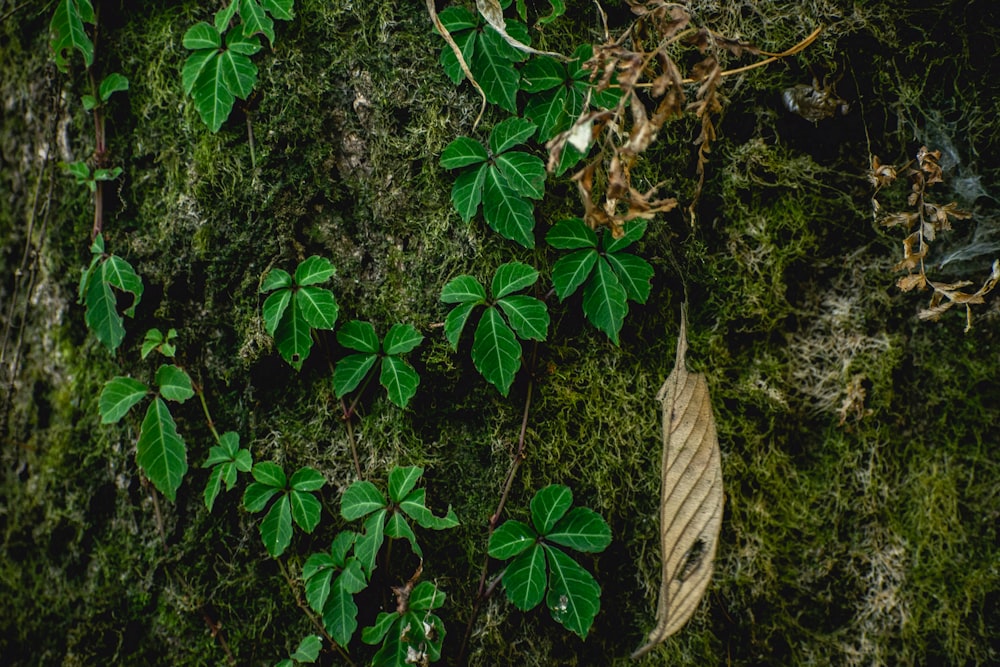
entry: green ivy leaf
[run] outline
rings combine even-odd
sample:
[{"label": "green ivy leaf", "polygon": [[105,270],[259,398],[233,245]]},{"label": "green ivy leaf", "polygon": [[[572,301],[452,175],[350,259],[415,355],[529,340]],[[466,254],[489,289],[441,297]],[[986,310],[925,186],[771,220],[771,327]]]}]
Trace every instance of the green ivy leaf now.
[{"label": "green ivy leaf", "polygon": [[322,508],[320,501],[310,493],[293,489],[287,495],[290,504],[291,516],[295,523],[307,533],[312,533],[319,522]]},{"label": "green ivy leaf", "polygon": [[207,23],[203,22],[199,22],[187,30],[182,39],[182,43],[185,48],[189,50],[212,50],[220,48],[222,43],[221,38],[222,29],[218,29]]},{"label": "green ivy leaf", "polygon": [[555,88],[562,87],[565,82],[565,68],[553,58],[546,56],[538,56],[527,62],[521,71],[521,89],[530,93],[537,93]]},{"label": "green ivy leaf", "polygon": [[420,378],[416,371],[405,361],[390,355],[382,360],[380,382],[387,391],[388,397],[393,404],[404,409],[416,393]]},{"label": "green ivy leaf", "polygon": [[490,537],[488,547],[489,556],[501,560],[507,560],[522,553],[537,543],[538,536],[532,528],[523,522],[512,520],[508,520],[499,526]]},{"label": "green ivy leaf", "polygon": [[254,466],[252,473],[253,477],[258,483],[280,490],[285,489],[288,481],[283,469],[279,465],[269,461],[261,462]]},{"label": "green ivy leaf", "polygon": [[519,337],[524,340],[531,339],[542,341],[546,339],[550,319],[545,303],[536,298],[523,295],[511,295],[498,300],[497,305],[504,311],[511,326]]},{"label": "green ivy leaf", "polygon": [[521,348],[514,334],[504,321],[496,309],[487,308],[480,320],[475,332],[472,348],[473,363],[486,380],[492,384],[506,397],[515,376],[521,365]]},{"label": "green ivy leaf", "polygon": [[220,33],[226,32],[233,18],[236,14],[238,10],[238,0],[229,0],[229,4],[217,11],[214,17],[214,25],[216,30]]},{"label": "green ivy leaf", "polygon": [[393,511],[389,517],[385,527],[385,535],[393,539],[405,539],[410,543],[413,553],[422,559],[423,555],[412,529],[406,521],[404,516],[399,512]]},{"label": "green ivy leaf", "polygon": [[298,265],[295,272],[295,283],[300,286],[306,286],[318,284],[325,282],[335,275],[336,270],[330,261],[320,256],[311,256]]},{"label": "green ivy leaf", "polygon": [[364,628],[362,632],[362,641],[367,644],[371,645],[379,643],[387,635],[389,631],[399,618],[399,613],[379,612],[375,624],[372,626]]},{"label": "green ivy leaf", "polygon": [[480,83],[487,100],[513,114],[517,114],[516,101],[520,76],[505,52],[509,47],[500,35],[491,27],[487,26],[480,35],[479,42],[474,50],[469,65],[476,79]]},{"label": "green ivy leaf", "polygon": [[387,333],[383,341],[383,348],[386,354],[393,355],[403,354],[411,351],[421,344],[424,338],[411,324],[394,324]]},{"label": "green ivy leaf", "polygon": [[316,329],[333,330],[339,313],[339,307],[333,294],[330,290],[316,287],[302,287],[294,293],[294,299],[309,326]]},{"label": "green ivy leaf", "polygon": [[338,398],[342,397],[354,390],[362,382],[378,359],[377,355],[369,353],[350,354],[339,360],[335,367],[333,378],[333,385],[335,393]]},{"label": "green ivy leaf", "polygon": [[128,377],[118,376],[107,382],[104,387],[99,398],[99,409],[103,424],[117,423],[128,411],[148,394],[149,390],[144,384]]},{"label": "green ivy leaf", "polygon": [[482,200],[482,192],[487,173],[492,168],[487,164],[482,164],[477,169],[466,171],[457,177],[452,189],[451,196],[454,207],[464,222],[468,222],[475,214]]},{"label": "green ivy leaf", "polygon": [[495,160],[496,166],[514,192],[521,196],[537,199],[543,199],[546,174],[544,162],[538,157],[517,151],[511,151],[498,156]]},{"label": "green ivy leaf", "polygon": [[557,249],[568,249],[597,248],[598,240],[596,233],[586,225],[581,218],[568,218],[560,221],[553,226],[546,235],[545,239],[548,244]]},{"label": "green ivy leaf", "polygon": [[508,565],[503,574],[502,581],[509,600],[520,610],[527,611],[537,606],[544,597],[546,585],[546,571],[545,552],[542,545],[536,543],[532,545]]},{"label": "green ivy leaf", "polygon": [[450,143],[441,154],[440,165],[448,170],[484,162],[489,159],[489,155],[481,143],[468,137],[459,137]]},{"label": "green ivy leaf", "polygon": [[288,306],[291,301],[292,293],[291,289],[281,289],[268,296],[263,305],[262,309],[265,325],[265,329],[269,335],[273,336]]},{"label": "green ivy leaf", "polygon": [[350,349],[375,355],[379,350],[379,341],[374,326],[368,322],[353,320],[343,325],[337,333],[337,340],[343,346]]},{"label": "green ivy leaf", "polygon": [[296,471],[289,480],[288,484],[291,489],[303,492],[308,492],[317,490],[321,488],[326,484],[326,480],[322,474],[313,468],[306,466]]},{"label": "green ivy leaf", "polygon": [[522,144],[528,140],[535,133],[537,126],[529,120],[515,116],[497,124],[490,134],[489,139],[490,148],[494,156],[498,156],[514,146]]},{"label": "green ivy leaf", "polygon": [[259,529],[262,541],[269,554],[273,558],[279,557],[291,543],[292,529],[292,517],[289,498],[287,494],[282,494],[272,506],[261,523]]},{"label": "green ivy leaf", "polygon": [[273,45],[275,39],[273,22],[264,9],[256,0],[240,0],[239,5],[239,12],[244,27],[243,29],[246,36],[257,34],[263,34],[268,40]]},{"label": "green ivy leaf", "polygon": [[553,619],[581,637],[585,639],[600,608],[600,587],[591,574],[559,549],[544,544],[549,566],[549,591],[546,597],[546,602]]},{"label": "green ivy leaf", "polygon": [[497,268],[491,286],[494,298],[501,298],[530,286],[536,282],[540,273],[532,267],[521,262],[513,261],[504,264]]},{"label": "green ivy leaf", "polygon": [[576,507],[563,516],[545,536],[546,541],[579,551],[591,553],[597,553],[605,550],[612,540],[610,527],[598,513],[588,508]]},{"label": "green ivy leaf", "polygon": [[[294,0],[260,0],[262,5],[274,18],[285,21],[292,20],[294,16],[293,8]],[[561,0],[552,0],[556,2]]]},{"label": "green ivy leaf", "polygon": [[136,306],[140,303],[143,292],[143,286],[141,278],[136,274],[131,264],[118,256],[110,255],[102,265],[102,274],[103,280],[118,290],[133,294],[133,303],[123,312],[130,317],[134,316]]},{"label": "green ivy leaf", "polygon": [[599,258],[594,271],[583,292],[583,310],[588,319],[599,329],[605,332],[611,341],[617,345],[619,341],[618,335],[627,312],[627,294],[605,258]]},{"label": "green ivy leaf", "polygon": [[158,396],[152,402],[142,423],[137,445],[136,459],[139,466],[159,491],[172,502],[187,470],[186,445],[177,432],[175,423],[165,403]]},{"label": "green ivy leaf", "polygon": [[226,37],[227,49],[218,54],[218,75],[230,94],[238,98],[245,99],[250,95],[257,80],[258,69],[249,58],[247,54],[256,51],[259,45],[255,40],[246,40],[236,33],[231,33]]},{"label": "green ivy leaf", "polygon": [[628,299],[640,303],[645,303],[651,291],[651,279],[654,273],[652,268],[644,259],[628,253],[607,253],[605,258],[617,276],[626,294]]},{"label": "green ivy leaf", "polygon": [[227,466],[232,464],[221,464],[216,466],[211,470],[203,495],[204,502],[209,512],[213,510],[215,500],[220,492]]},{"label": "green ivy leaf", "polygon": [[418,612],[438,609],[446,602],[446,594],[438,588],[436,584],[428,581],[424,581],[417,584],[410,593],[409,601],[409,605],[411,609]]},{"label": "green ivy leaf", "polygon": [[324,626],[334,640],[342,646],[347,646],[355,632],[358,625],[357,620],[358,608],[353,598],[354,594],[364,589],[366,585],[365,578],[360,561],[351,558],[351,562],[331,587],[330,595],[322,611]]},{"label": "green ivy leaf", "polygon": [[535,528],[540,535],[546,536],[566,513],[572,504],[572,492],[566,485],[552,484],[536,492],[530,503],[532,522]]},{"label": "green ivy leaf", "polygon": [[575,292],[586,280],[590,275],[598,258],[598,251],[590,249],[577,251],[559,258],[552,267],[552,278],[553,286],[561,302]]},{"label": "green ivy leaf", "polygon": [[259,293],[263,294],[277,289],[290,288],[293,284],[292,276],[287,272],[281,269],[272,269],[265,276],[259,289]]},{"label": "green ivy leaf", "polygon": [[258,512],[264,509],[269,501],[282,490],[261,482],[255,482],[248,485],[244,492],[243,501],[244,508],[248,511],[254,513]]},{"label": "green ivy leaf", "polygon": [[304,361],[309,355],[312,345],[311,330],[309,322],[303,313],[297,298],[293,298],[290,306],[286,310],[275,331],[275,338],[279,353],[295,370],[300,370]]},{"label": "green ivy leaf", "polygon": [[365,520],[363,534],[356,538],[355,545],[355,554],[369,579],[376,566],[376,558],[384,540],[384,525],[388,510],[383,508],[374,512]]},{"label": "green ivy leaf", "polygon": [[474,302],[469,302],[460,304],[451,310],[446,317],[444,328],[446,339],[453,349],[457,349],[458,340],[465,325],[469,317],[474,309],[481,304]]},{"label": "green ivy leaf", "polygon": [[424,528],[436,530],[448,529],[460,525],[457,517],[450,505],[444,517],[435,516],[426,506],[426,489],[414,489],[399,504],[400,509],[409,516],[419,525]]},{"label": "green ivy leaf", "polygon": [[119,73],[112,73],[105,77],[101,82],[99,86],[99,95],[102,102],[107,102],[114,93],[128,90],[129,86],[128,79]]},{"label": "green ivy leaf", "polygon": [[174,365],[165,364],[160,366],[156,373],[155,379],[161,396],[166,399],[182,403],[194,395],[191,379],[185,371]]},{"label": "green ivy leaf", "polygon": [[604,249],[606,253],[617,253],[637,241],[643,236],[647,226],[646,222],[642,220],[636,220],[628,223],[624,226],[622,237],[616,239],[612,236],[606,235],[604,241]]},{"label": "green ivy leaf", "polygon": [[380,491],[371,482],[360,480],[351,484],[343,493],[341,499],[341,514],[344,519],[349,521],[358,519],[387,506],[387,501]]},{"label": "green ivy leaf", "polygon": [[316,635],[310,635],[302,639],[295,652],[293,652],[289,657],[300,663],[313,663],[318,659],[319,653],[322,647],[322,641],[320,637]]},{"label": "green ivy leaf", "polygon": [[441,297],[441,301],[445,303],[484,303],[486,299],[486,293],[485,289],[480,282],[473,277],[468,275],[460,275],[446,283],[442,290]]},{"label": "green ivy leaf", "polygon": [[235,95],[229,90],[219,52],[206,50],[197,52],[188,57],[182,70],[183,87],[194,100],[195,107],[206,126],[214,133],[218,131],[229,115],[235,102]]},{"label": "green ivy leaf", "polygon": [[399,503],[411,492],[423,474],[424,468],[417,466],[407,466],[405,467],[395,466],[390,472],[388,480],[389,498],[394,503]]},{"label": "green ivy leaf", "polygon": [[57,67],[63,72],[68,72],[68,59],[74,49],[83,56],[85,66],[89,68],[93,64],[94,54],[94,45],[86,33],[84,23],[95,23],[94,13],[90,0],[58,0],[55,11],[50,22],[49,31],[52,36],[51,45]]},{"label": "green ivy leaf", "polygon": [[533,231],[534,227],[533,205],[515,192],[497,168],[489,168],[483,186],[482,198],[484,219],[491,228],[505,238],[516,242],[529,249],[534,247]]},{"label": "green ivy leaf", "polygon": [[95,275],[92,279],[86,293],[86,306],[85,321],[87,325],[94,333],[98,340],[106,346],[112,352],[119,347],[124,338],[125,332],[122,319],[116,311],[116,298],[107,282]]}]

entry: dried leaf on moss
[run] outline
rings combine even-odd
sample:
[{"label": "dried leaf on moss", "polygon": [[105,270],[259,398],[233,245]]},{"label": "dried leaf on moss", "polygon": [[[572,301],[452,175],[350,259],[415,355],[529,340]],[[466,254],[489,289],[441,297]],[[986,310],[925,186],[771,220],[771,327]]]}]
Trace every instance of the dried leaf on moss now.
[{"label": "dried leaf on moss", "polygon": [[686,368],[686,318],[682,311],[675,366],[656,396],[662,405],[663,433],[661,516],[662,581],[657,612],[657,623],[645,644],[633,653],[632,658],[640,657],[680,629],[695,611],[711,579],[714,559],[720,531],[724,503],[720,453],[707,381],[703,374],[689,372]]}]

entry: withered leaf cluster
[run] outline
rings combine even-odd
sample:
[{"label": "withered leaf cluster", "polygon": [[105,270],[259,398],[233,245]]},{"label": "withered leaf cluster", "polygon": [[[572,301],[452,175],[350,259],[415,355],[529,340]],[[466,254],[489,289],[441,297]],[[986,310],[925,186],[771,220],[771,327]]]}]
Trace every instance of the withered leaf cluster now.
[{"label": "withered leaf cluster", "polygon": [[[593,57],[583,65],[591,72],[592,93],[615,89],[621,91],[616,107],[591,109],[589,97],[583,111],[571,127],[548,142],[550,172],[555,171],[567,145],[585,153],[595,142],[600,150],[573,176],[581,198],[586,222],[593,228],[607,226],[616,238],[621,237],[625,223],[635,219],[647,219],[677,207],[677,199],[661,194],[662,182],[647,188],[636,187],[631,174],[640,155],[654,143],[665,122],[691,112],[700,122],[700,132],[694,142],[698,149],[697,174],[699,178],[688,209],[693,223],[695,207],[703,186],[708,155],[717,136],[715,122],[726,103],[719,89],[726,74],[719,61],[725,51],[735,56],[763,53],[757,47],[692,25],[691,15],[682,6],[662,0],[627,0],[636,20],[619,36],[611,39],[605,28],[605,43],[594,46]],[[676,59],[676,54],[694,48],[702,57],[684,72]],[[751,66],[756,66],[799,51],[814,39],[818,31],[792,49]]]},{"label": "withered leaf cluster", "polygon": [[984,303],[985,297],[1000,281],[1000,260],[994,260],[990,274],[975,292],[963,291],[974,284],[970,279],[947,283],[934,281],[927,276],[925,261],[928,255],[931,241],[935,240],[938,234],[952,229],[951,221],[971,218],[971,214],[958,208],[956,203],[940,204],[928,200],[928,190],[933,184],[945,182],[939,162],[942,153],[923,146],[917,151],[915,159],[900,169],[882,163],[876,155],[872,157],[869,179],[877,191],[893,184],[899,173],[903,173],[910,183],[910,192],[906,201],[911,210],[884,212],[877,199],[873,196],[873,207],[878,220],[885,227],[902,227],[909,233],[903,240],[903,258],[895,265],[894,270],[908,272],[897,280],[897,286],[903,291],[931,289],[932,293],[929,305],[917,314],[921,319],[936,320],[954,305],[966,306],[967,332],[972,328],[972,305]]}]

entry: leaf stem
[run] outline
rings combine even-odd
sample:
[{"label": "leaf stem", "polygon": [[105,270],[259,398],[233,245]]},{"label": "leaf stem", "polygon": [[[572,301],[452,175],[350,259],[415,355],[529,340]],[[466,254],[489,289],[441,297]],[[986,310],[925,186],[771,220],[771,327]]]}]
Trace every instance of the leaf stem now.
[{"label": "leaf stem", "polygon": [[206,418],[207,424],[217,444],[221,444],[221,439],[214,425],[214,422],[210,414],[204,392],[200,384],[192,381],[192,386],[200,400],[201,405]]}]

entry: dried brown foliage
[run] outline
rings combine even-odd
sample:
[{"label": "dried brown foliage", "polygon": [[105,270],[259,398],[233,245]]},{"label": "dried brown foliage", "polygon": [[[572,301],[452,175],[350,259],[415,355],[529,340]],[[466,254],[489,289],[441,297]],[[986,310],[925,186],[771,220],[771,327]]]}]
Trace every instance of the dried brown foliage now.
[{"label": "dried brown foliage", "polygon": [[[1000,260],[994,261],[990,275],[974,293],[963,290],[975,284],[968,279],[947,283],[933,281],[927,275],[925,261],[928,255],[931,241],[935,240],[939,232],[952,230],[951,221],[971,218],[971,214],[959,209],[956,203],[938,204],[928,200],[928,190],[933,184],[945,182],[939,162],[941,153],[922,146],[917,152],[915,160],[900,168],[882,164],[877,156],[872,157],[869,178],[876,190],[872,200],[876,218],[885,227],[903,227],[908,234],[903,240],[903,258],[895,265],[894,270],[908,272],[897,280],[897,286],[903,291],[931,289],[932,293],[928,307],[920,311],[918,315],[921,319],[936,320],[956,304],[966,306],[967,332],[972,326],[972,305],[984,303],[985,297],[1000,281]],[[876,197],[881,189],[892,185],[901,171],[910,182],[910,191],[906,203],[912,210],[884,212]]]},{"label": "dried brown foliage", "polygon": [[[801,51],[818,36],[819,28],[793,48],[778,54],[766,53],[752,45],[692,25],[689,13],[680,5],[659,0],[627,0],[637,18],[619,37],[612,39],[605,28],[605,42],[595,46],[593,56],[584,66],[591,71],[592,90],[600,92],[614,87],[622,92],[616,108],[591,111],[589,102],[571,128],[549,141],[549,171],[554,171],[567,144],[585,152],[595,141],[601,150],[574,174],[584,209],[584,218],[591,227],[607,226],[615,237],[622,236],[624,223],[674,209],[678,200],[660,194],[663,182],[644,190],[634,187],[631,174],[639,156],[654,143],[665,122],[691,111],[700,121],[700,132],[694,142],[698,149],[697,174],[699,178],[688,209],[693,225],[695,208],[702,189],[711,145],[717,136],[715,123],[726,102],[720,90],[723,78]],[[725,52],[737,58],[746,54],[765,54],[769,58],[738,69],[724,70],[720,63]],[[690,67],[686,75],[676,59],[679,52],[695,49],[704,57]],[[694,86],[693,97],[686,87]]]}]

